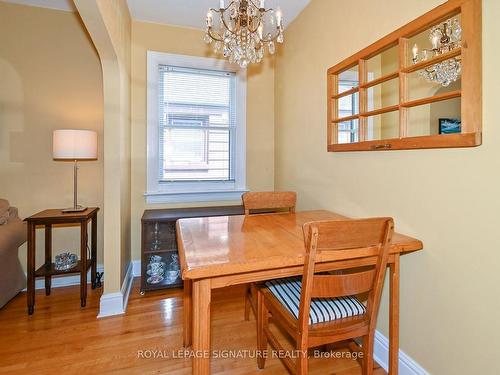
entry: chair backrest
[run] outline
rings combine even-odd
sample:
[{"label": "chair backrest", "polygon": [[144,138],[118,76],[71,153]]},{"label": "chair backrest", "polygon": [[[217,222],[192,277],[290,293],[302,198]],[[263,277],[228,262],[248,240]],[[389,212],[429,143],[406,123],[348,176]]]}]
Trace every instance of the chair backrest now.
[{"label": "chair backrest", "polygon": [[247,192],[242,195],[242,199],[245,211],[245,215],[249,215],[251,210],[273,210],[288,209],[289,212],[295,212],[296,200],[296,192]]},{"label": "chair backrest", "polygon": [[[394,225],[392,218],[370,218],[366,219],[331,221],[320,221],[307,223],[303,226],[306,254],[302,284],[299,318],[299,323],[304,331],[308,328],[311,298],[329,298],[356,295],[368,292],[367,310],[366,314],[369,320],[370,329],[375,329],[376,321],[388,259]],[[347,270],[341,274],[315,274],[315,264],[318,252],[335,251],[348,251],[354,249],[377,249],[377,260],[375,265],[361,268]]]}]

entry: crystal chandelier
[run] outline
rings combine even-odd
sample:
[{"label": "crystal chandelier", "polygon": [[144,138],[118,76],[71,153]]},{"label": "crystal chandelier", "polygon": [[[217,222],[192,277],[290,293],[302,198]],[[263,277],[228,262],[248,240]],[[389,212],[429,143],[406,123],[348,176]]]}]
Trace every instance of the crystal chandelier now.
[{"label": "crystal chandelier", "polygon": [[[414,64],[424,61],[451,51],[460,47],[461,43],[462,30],[459,20],[455,19],[449,19],[441,25],[433,27],[430,32],[429,37],[432,47],[429,49],[423,49],[421,55],[416,43],[412,50]],[[425,68],[418,74],[423,77],[429,82],[433,82],[438,83],[445,87],[449,86],[453,82],[457,81],[461,74],[461,58],[458,56]]]},{"label": "crystal chandelier", "polygon": [[[208,11],[206,20],[207,26],[205,38],[206,43],[214,43],[214,53],[220,53],[232,63],[236,62],[243,68],[247,67],[249,63],[258,63],[263,59],[265,46],[270,54],[274,54],[276,49],[275,42],[280,43],[284,42],[283,27],[283,19],[280,9],[275,12],[272,8],[265,9],[265,0],[260,0],[258,7],[253,0],[233,0],[225,7],[224,0],[220,0],[220,5],[218,10],[212,8]],[[214,14],[218,14],[218,19],[214,25]]]}]

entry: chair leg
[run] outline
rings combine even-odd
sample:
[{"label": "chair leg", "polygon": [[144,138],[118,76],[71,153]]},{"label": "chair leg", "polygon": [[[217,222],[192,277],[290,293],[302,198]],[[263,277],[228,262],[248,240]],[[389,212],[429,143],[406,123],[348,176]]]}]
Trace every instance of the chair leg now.
[{"label": "chair leg", "polygon": [[257,295],[257,348],[258,352],[257,359],[258,368],[263,369],[265,365],[266,356],[265,355],[267,350],[268,344],[268,340],[266,335],[265,330],[268,324],[269,313],[264,303],[262,294],[258,290]]},{"label": "chair leg", "polygon": [[250,285],[246,285],[248,286],[245,289],[245,294],[244,299],[245,297],[245,302],[244,319],[247,321],[249,321],[251,305],[250,307],[250,299],[249,301],[250,295]]},{"label": "chair leg", "polygon": [[297,344],[298,356],[296,363],[296,374],[299,375],[307,375],[308,373],[308,349],[307,345],[303,345],[299,340],[298,346]]},{"label": "chair leg", "polygon": [[373,332],[363,337],[363,356],[364,354],[363,362],[362,375],[372,375],[374,366],[373,356],[374,344],[374,332]]}]

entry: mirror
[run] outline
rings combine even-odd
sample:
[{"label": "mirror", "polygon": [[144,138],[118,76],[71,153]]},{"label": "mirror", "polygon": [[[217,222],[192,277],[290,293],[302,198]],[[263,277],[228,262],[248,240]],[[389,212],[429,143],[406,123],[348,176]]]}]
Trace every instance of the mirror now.
[{"label": "mirror", "polygon": [[344,92],[352,89],[359,86],[359,70],[357,65],[342,72],[338,76],[338,93],[340,94]]},{"label": "mirror", "polygon": [[429,60],[438,55],[442,54],[459,47],[462,41],[462,16],[459,12],[454,14],[441,22],[437,23],[423,31],[409,38],[408,43],[409,52],[406,61],[406,66],[410,66],[417,62]]},{"label": "mirror", "polygon": [[344,96],[338,99],[338,118],[343,118],[358,114],[359,112],[359,100],[358,93],[355,93],[351,95]]},{"label": "mirror", "polygon": [[461,79],[451,83],[447,87],[443,86],[439,83],[427,81],[423,76],[420,75],[421,71],[418,71],[407,75],[408,79],[408,100],[411,101],[434,96],[443,93],[447,92],[458,91],[462,89]]},{"label": "mirror", "polygon": [[367,74],[367,82],[375,80],[383,76],[397,72],[399,68],[398,45],[387,49],[373,57],[367,60],[366,64]]},{"label": "mirror", "polygon": [[[481,0],[460,0],[446,2],[328,69],[329,85],[328,98],[330,105],[327,115],[329,127],[328,140],[328,151],[332,152],[462,147],[474,147],[482,144],[482,49]],[[449,134],[460,134],[459,138]]]},{"label": "mirror", "polygon": [[359,142],[359,122],[356,118],[355,120],[343,122],[337,124],[338,134],[337,143],[342,144]]},{"label": "mirror", "polygon": [[399,79],[396,78],[371,87],[367,89],[367,110],[371,111],[392,106],[399,104]]},{"label": "mirror", "polygon": [[[461,98],[455,98],[425,105],[409,108],[408,136],[420,136],[461,133]],[[446,87],[441,90],[446,90]]]},{"label": "mirror", "polygon": [[399,111],[395,111],[373,116],[367,117],[367,129],[366,140],[378,140],[395,138],[399,138]]}]

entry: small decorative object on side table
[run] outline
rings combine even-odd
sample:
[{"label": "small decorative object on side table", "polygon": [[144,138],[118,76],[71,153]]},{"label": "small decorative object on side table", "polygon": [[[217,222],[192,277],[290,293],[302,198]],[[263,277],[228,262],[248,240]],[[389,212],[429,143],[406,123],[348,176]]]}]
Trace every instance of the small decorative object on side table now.
[{"label": "small decorative object on side table", "polygon": [[[51,209],[42,211],[26,219],[28,229],[28,258],[27,262],[28,276],[27,294],[28,314],[33,314],[35,301],[35,281],[36,277],[44,277],[46,295],[50,295],[51,289],[51,277],[57,275],[80,273],[80,291],[81,307],[85,307],[86,303],[87,289],[87,271],[91,268],[91,275],[92,289],[96,288],[96,280],[97,230],[97,213],[100,209],[95,207],[93,208],[88,208],[80,212],[63,213],[60,209]],[[74,267],[66,270],[58,270],[52,260],[52,224],[80,224],[80,259]],[[35,269],[36,249],[35,250],[36,236],[36,225],[44,226],[45,230],[45,263],[37,269]],[[87,257],[88,227],[88,222],[91,222],[91,245],[90,258]]]},{"label": "small decorative object on side table", "polygon": [[65,253],[57,255],[56,254],[55,260],[56,258],[55,265],[55,269],[59,271],[67,271],[73,268],[77,265],[78,261],[78,256],[75,254],[67,252],[65,252]]}]

